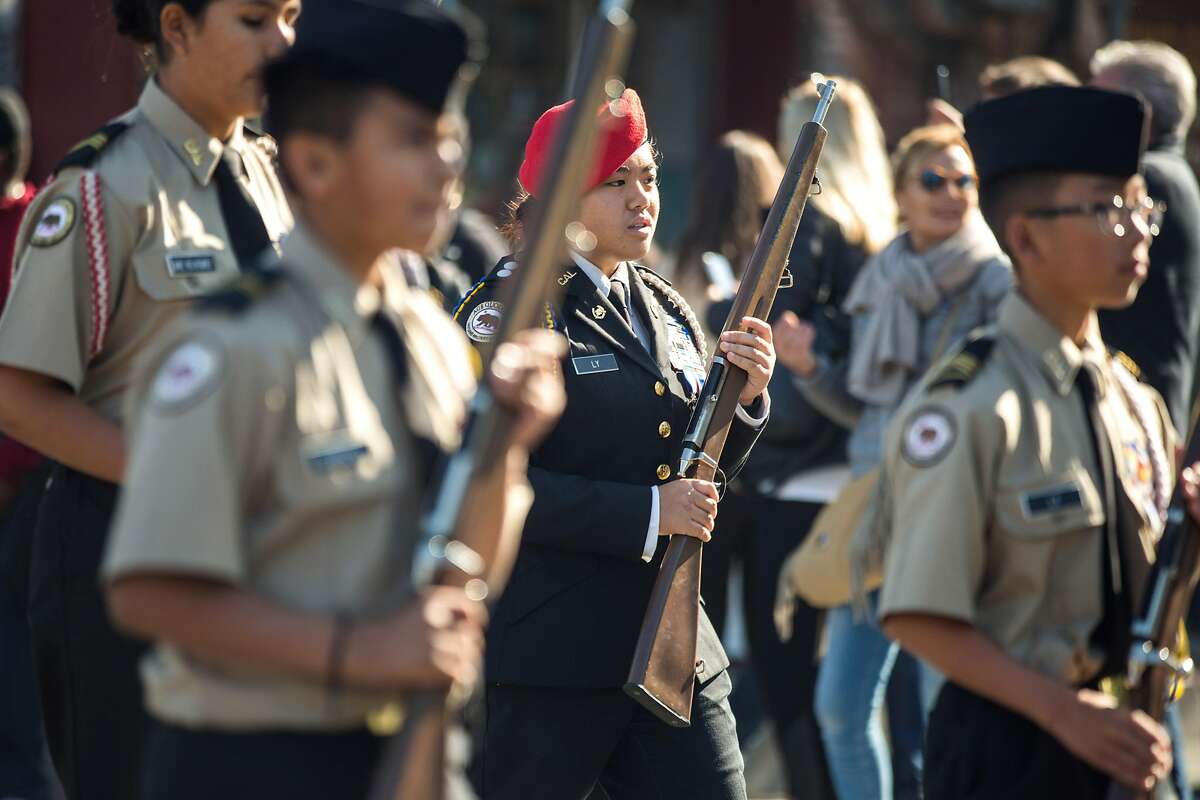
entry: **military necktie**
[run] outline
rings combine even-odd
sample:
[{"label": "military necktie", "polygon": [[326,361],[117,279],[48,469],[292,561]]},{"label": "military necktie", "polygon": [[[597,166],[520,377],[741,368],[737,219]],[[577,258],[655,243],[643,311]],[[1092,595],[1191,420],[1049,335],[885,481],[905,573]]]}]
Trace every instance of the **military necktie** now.
[{"label": "military necktie", "polygon": [[627,300],[626,292],[626,288],[623,282],[614,279],[610,284],[609,300],[618,313],[621,318],[629,328],[631,332],[634,331]]},{"label": "military necktie", "polygon": [[225,222],[231,246],[240,266],[251,265],[272,242],[261,215],[245,182],[245,170],[240,155],[232,147],[225,147],[214,174],[222,216]]},{"label": "military necktie", "polygon": [[1105,652],[1105,660],[1100,676],[1120,675],[1125,671],[1131,634],[1130,629],[1132,614],[1120,546],[1116,475],[1112,447],[1098,406],[1098,394],[1093,376],[1085,364],[1078,369],[1076,381],[1081,393],[1102,482],[1100,489],[1105,505],[1105,523],[1101,549],[1103,585],[1103,615],[1092,634],[1092,641]]}]

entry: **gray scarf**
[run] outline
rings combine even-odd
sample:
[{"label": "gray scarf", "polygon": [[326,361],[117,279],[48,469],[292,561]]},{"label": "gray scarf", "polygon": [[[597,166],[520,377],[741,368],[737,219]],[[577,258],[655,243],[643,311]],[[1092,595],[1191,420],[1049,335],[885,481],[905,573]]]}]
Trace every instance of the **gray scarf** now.
[{"label": "gray scarf", "polygon": [[856,279],[842,307],[849,315],[865,315],[865,327],[855,341],[849,360],[847,387],[851,394],[870,405],[892,406],[898,403],[913,374],[929,367],[922,359],[931,356],[921,352],[922,321],[949,297],[953,297],[970,284],[986,263],[1003,255],[994,237],[978,213],[973,213],[958,233],[921,255],[913,252],[906,233],[901,234],[871,260]]}]

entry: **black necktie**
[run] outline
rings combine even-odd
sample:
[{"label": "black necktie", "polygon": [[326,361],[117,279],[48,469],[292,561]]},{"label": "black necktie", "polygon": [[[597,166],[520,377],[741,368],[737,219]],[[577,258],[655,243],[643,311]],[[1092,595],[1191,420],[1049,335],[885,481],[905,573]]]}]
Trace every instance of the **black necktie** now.
[{"label": "black necktie", "polygon": [[240,265],[245,266],[252,264],[261,253],[272,243],[261,214],[243,179],[245,173],[242,161],[238,153],[231,147],[225,147],[214,174],[222,215],[225,222],[231,246]]},{"label": "black necktie", "polygon": [[1132,615],[1124,572],[1119,536],[1118,506],[1116,496],[1116,475],[1111,445],[1098,407],[1098,395],[1092,375],[1085,364],[1079,368],[1076,381],[1083,399],[1089,429],[1103,484],[1100,488],[1105,504],[1106,523],[1102,541],[1103,615],[1092,634],[1092,642],[1106,653],[1100,677],[1123,674],[1126,668],[1131,633],[1130,628]]},{"label": "black necktie", "polygon": [[610,290],[609,299],[621,318],[629,328],[631,332],[634,331],[632,323],[626,295],[626,289],[624,283],[617,280],[610,281]]}]

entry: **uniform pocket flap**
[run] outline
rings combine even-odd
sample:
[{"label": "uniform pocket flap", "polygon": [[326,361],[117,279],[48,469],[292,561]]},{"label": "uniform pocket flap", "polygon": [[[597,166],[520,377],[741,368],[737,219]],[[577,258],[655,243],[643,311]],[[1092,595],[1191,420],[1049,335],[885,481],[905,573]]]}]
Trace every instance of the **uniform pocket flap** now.
[{"label": "uniform pocket flap", "polygon": [[1080,465],[1066,471],[1042,477],[1031,483],[999,491],[997,502],[997,514],[1001,517],[1004,528],[1016,536],[1035,538],[1057,535],[1103,525],[1106,517],[1099,491],[1090,473]]}]

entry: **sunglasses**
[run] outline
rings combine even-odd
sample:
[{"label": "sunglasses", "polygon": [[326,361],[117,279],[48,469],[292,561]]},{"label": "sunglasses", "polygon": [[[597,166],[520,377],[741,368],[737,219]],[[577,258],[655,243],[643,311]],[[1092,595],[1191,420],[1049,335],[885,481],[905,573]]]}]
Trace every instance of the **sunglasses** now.
[{"label": "sunglasses", "polygon": [[933,167],[922,170],[918,176],[918,180],[923,189],[931,193],[941,190],[948,182],[954,184],[960,191],[966,191],[975,187],[977,183],[977,177],[971,174],[956,174],[952,175],[943,170]]}]

